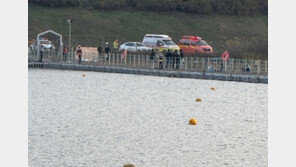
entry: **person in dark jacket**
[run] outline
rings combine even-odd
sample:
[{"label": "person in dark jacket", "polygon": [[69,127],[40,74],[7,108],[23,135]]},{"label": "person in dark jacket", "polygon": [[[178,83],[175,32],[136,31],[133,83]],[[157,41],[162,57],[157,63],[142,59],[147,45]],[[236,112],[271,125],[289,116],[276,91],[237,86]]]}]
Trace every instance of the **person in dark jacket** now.
[{"label": "person in dark jacket", "polygon": [[106,60],[110,59],[109,58],[109,53],[111,49],[110,50],[109,43],[107,41],[105,49],[106,56]]},{"label": "person in dark jacket", "polygon": [[166,67],[167,69],[170,68],[170,64],[171,60],[170,60],[172,57],[173,56],[171,52],[170,53],[170,49],[168,49],[168,51],[165,56],[167,60],[166,63]]},{"label": "person in dark jacket", "polygon": [[177,51],[176,60],[176,69],[180,69],[180,63],[181,59],[179,54],[178,53]]},{"label": "person in dark jacket", "polygon": [[98,53],[98,58],[100,59],[102,52],[102,47],[100,45],[97,49]]},{"label": "person in dark jacket", "polygon": [[156,55],[154,49],[152,49],[152,51],[150,55],[150,60],[151,68],[154,68],[154,61],[153,60]]},{"label": "person in dark jacket", "polygon": [[180,50],[180,68],[182,68],[184,60],[184,55],[183,50]]},{"label": "person in dark jacket", "polygon": [[66,63],[67,57],[68,49],[65,47],[63,47],[63,54],[64,60]]},{"label": "person in dark jacket", "polygon": [[45,50],[43,46],[41,46],[40,51],[40,62],[42,62],[43,57]]},{"label": "person in dark jacket", "polygon": [[178,56],[179,58],[179,55],[177,51],[176,49],[172,55],[172,66],[173,70],[175,67],[175,63],[177,67],[176,61],[178,60],[176,60]]}]

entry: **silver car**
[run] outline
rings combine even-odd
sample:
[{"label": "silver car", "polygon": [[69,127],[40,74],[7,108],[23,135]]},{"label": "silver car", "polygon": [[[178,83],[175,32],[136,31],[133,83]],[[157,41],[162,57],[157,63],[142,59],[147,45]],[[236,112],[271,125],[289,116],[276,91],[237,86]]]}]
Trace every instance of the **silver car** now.
[{"label": "silver car", "polygon": [[131,52],[144,51],[148,51],[152,49],[148,47],[143,44],[144,43],[138,42],[127,42],[125,43],[121,45],[120,44],[119,50],[124,50],[124,49]]}]

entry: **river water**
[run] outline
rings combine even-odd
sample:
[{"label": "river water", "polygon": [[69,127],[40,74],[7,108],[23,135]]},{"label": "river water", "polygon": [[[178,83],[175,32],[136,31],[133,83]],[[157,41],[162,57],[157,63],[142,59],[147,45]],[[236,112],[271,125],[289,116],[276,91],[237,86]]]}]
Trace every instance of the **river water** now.
[{"label": "river water", "polygon": [[[29,103],[28,117],[29,139],[28,147],[29,153],[29,167],[56,166],[119,167],[130,162],[138,167],[152,166],[159,167],[219,167],[223,166],[246,167],[256,166],[265,167],[268,163],[268,145],[267,140],[268,132],[268,85],[222,81],[201,80],[120,74],[92,72],[36,69],[29,69],[28,77],[29,87],[28,91]],[[198,125],[193,126],[188,124],[189,119],[195,117]],[[201,98],[202,102],[195,102],[195,98]],[[217,90],[210,89],[213,85]]]}]

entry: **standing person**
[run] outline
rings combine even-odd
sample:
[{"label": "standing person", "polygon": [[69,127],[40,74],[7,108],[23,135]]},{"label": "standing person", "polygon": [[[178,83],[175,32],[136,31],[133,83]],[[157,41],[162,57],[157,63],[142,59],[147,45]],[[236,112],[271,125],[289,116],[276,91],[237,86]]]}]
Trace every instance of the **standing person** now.
[{"label": "standing person", "polygon": [[172,55],[172,67],[174,70],[175,66],[177,57],[179,57],[179,55],[177,51],[176,49]]},{"label": "standing person", "polygon": [[182,67],[184,63],[183,64],[184,60],[184,55],[183,50],[180,50],[180,65],[181,63],[180,68],[182,68]]},{"label": "standing person", "polygon": [[180,69],[180,63],[181,59],[180,61],[180,56],[177,52],[176,59],[176,69]]},{"label": "standing person", "polygon": [[123,54],[122,52],[121,58],[124,59],[125,64],[126,64],[127,50],[123,49]]},{"label": "standing person", "polygon": [[102,53],[102,49],[101,44],[100,47],[99,45],[97,49],[98,53],[98,59],[100,59]]},{"label": "standing person", "polygon": [[220,68],[223,68],[223,71],[226,71],[227,69],[227,63],[229,59],[229,55],[226,49],[224,53],[223,51],[223,54],[221,56],[222,61],[221,65],[222,67],[222,63],[223,63],[223,67]]},{"label": "standing person", "polygon": [[150,60],[151,68],[154,68],[154,61],[153,60],[156,55],[154,49],[152,49],[152,51],[150,55]]},{"label": "standing person", "polygon": [[40,62],[42,62],[43,57],[45,50],[43,46],[41,46],[40,53]]},{"label": "standing person", "polygon": [[162,52],[159,51],[158,53],[159,65],[159,69],[163,69],[163,64],[164,58]]},{"label": "standing person", "polygon": [[116,39],[113,43],[113,47],[116,52],[118,48],[118,39]]},{"label": "standing person", "polygon": [[109,44],[110,43],[106,42],[105,52],[106,56],[106,60],[109,60],[109,53],[111,49],[110,50]]},{"label": "standing person", "polygon": [[170,60],[172,57],[172,52],[171,54],[170,49],[168,49],[168,51],[165,56],[167,60],[166,63],[166,69],[170,68],[170,64],[171,60]]},{"label": "standing person", "polygon": [[78,62],[80,65],[81,61],[82,53],[81,45],[78,45],[78,47],[76,51],[76,53],[78,56]]},{"label": "standing person", "polygon": [[66,62],[68,50],[65,46],[63,49],[63,53],[64,61]]}]

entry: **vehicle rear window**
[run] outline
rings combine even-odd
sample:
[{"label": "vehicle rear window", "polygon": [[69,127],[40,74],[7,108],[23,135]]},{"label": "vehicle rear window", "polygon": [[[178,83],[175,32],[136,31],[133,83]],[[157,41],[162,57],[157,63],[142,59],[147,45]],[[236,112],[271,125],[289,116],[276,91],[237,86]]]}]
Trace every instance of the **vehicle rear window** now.
[{"label": "vehicle rear window", "polygon": [[201,41],[197,41],[196,44],[199,45],[206,46],[210,46],[203,40],[199,40]]},{"label": "vehicle rear window", "polygon": [[161,40],[167,45],[176,45],[173,41],[169,40]]}]

